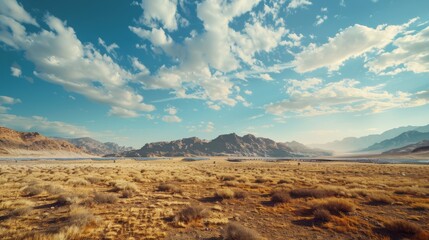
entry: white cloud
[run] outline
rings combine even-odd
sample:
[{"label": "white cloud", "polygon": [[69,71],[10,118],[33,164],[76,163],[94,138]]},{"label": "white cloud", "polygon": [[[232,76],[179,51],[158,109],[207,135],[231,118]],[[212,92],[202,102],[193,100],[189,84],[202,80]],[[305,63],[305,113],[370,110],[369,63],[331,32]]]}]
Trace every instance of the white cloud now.
[{"label": "white cloud", "polygon": [[336,34],[333,38],[329,38],[328,42],[320,46],[316,46],[315,44],[311,44],[308,46],[301,52],[295,55],[295,59],[293,62],[296,71],[300,73],[311,71],[320,68],[325,67],[332,71],[338,70],[343,63],[349,59],[358,57],[372,50],[382,49],[392,42],[396,36],[404,30],[413,20],[408,23],[403,25],[380,25],[375,28],[372,28],[357,24],[346,29]]},{"label": "white cloud", "polygon": [[250,90],[246,90],[243,92],[247,95],[252,95],[253,92]]},{"label": "white cloud", "polygon": [[10,108],[3,105],[11,105],[19,103],[21,103],[21,100],[19,99],[6,96],[0,96],[0,114],[2,113],[6,113]]},{"label": "white cloud", "polygon": [[116,107],[114,106],[109,110],[108,114],[111,116],[116,116],[126,118],[132,118],[137,117],[140,115],[135,111],[134,111],[126,109],[120,107]]},{"label": "white cloud", "polygon": [[175,115],[166,115],[162,117],[162,121],[170,123],[177,123],[182,121],[182,119]]},{"label": "white cloud", "polygon": [[169,107],[165,109],[164,110],[164,111],[171,115],[176,115],[178,111],[177,110],[175,107]]},{"label": "white cloud", "polygon": [[98,40],[99,43],[108,53],[114,55],[112,56],[116,56],[115,48],[116,49],[120,48],[119,47],[116,43],[113,43],[109,45],[107,45],[103,39],[99,37]]},{"label": "white cloud", "polygon": [[303,7],[307,6],[312,5],[312,2],[309,0],[290,0],[292,1],[288,4],[287,8],[289,9],[293,9],[301,7]]},{"label": "white cloud", "polygon": [[0,1],[0,14],[15,20],[21,23],[25,23],[30,24],[37,26],[39,26],[38,25],[35,19],[31,17],[31,15],[27,12],[24,9],[16,0],[4,0]]},{"label": "white cloud", "polygon": [[320,16],[322,15],[318,15],[317,14],[316,19],[315,25],[318,26],[325,22],[328,18],[328,16],[326,15]]},{"label": "white cloud", "polygon": [[44,80],[64,87],[66,90],[80,94],[94,101],[110,105],[112,108],[111,113],[117,113],[119,109],[125,109],[130,112],[152,111],[154,106],[143,103],[143,97],[128,87],[128,83],[133,80],[136,76],[124,69],[116,63],[107,55],[102,54],[90,44],[83,44],[77,37],[72,27],[66,26],[64,22],[53,16],[48,16],[44,19],[50,30],[42,29],[37,33],[28,34],[23,26],[14,20],[0,15],[0,29],[4,29],[0,34],[0,40],[8,45],[24,52],[25,57],[35,65],[34,75]]},{"label": "white cloud", "polygon": [[370,71],[383,75],[394,75],[401,72],[406,71],[417,73],[429,72],[429,27],[415,33],[413,32],[397,39],[393,43],[394,48],[393,50],[382,53],[366,64]]},{"label": "white cloud", "polygon": [[209,108],[217,111],[221,110],[221,107],[219,105],[209,102],[208,105]]},{"label": "white cloud", "polygon": [[406,108],[424,105],[429,103],[428,101],[417,95],[400,91],[392,93],[382,90],[383,85],[369,86],[361,86],[360,82],[352,79],[345,79],[338,82],[333,82],[325,84],[319,79],[314,78],[300,81],[291,80],[287,88],[288,98],[280,102],[270,104],[265,106],[266,112],[272,114],[281,116],[285,114],[295,114],[299,116],[310,116],[328,114],[342,112],[364,112],[377,113],[396,108]]},{"label": "white cloud", "polygon": [[[260,0],[250,0],[228,1],[213,0],[197,3],[197,17],[202,21],[204,29],[200,31],[192,30],[190,36],[184,39],[174,39],[174,34],[170,35],[157,25],[151,25],[149,30],[139,27],[129,26],[130,30],[143,39],[151,42],[151,49],[156,54],[162,53],[171,58],[176,65],[159,67],[152,75],[139,78],[145,89],[172,89],[170,93],[175,94],[177,98],[185,98],[200,99],[213,103],[208,106],[218,109],[223,105],[234,106],[237,102],[238,93],[233,90],[234,84],[231,79],[235,78],[234,73],[244,66],[253,66],[262,64],[257,58],[260,54],[269,53],[279,46],[283,38],[289,31],[280,25],[268,24],[263,20],[259,19],[251,11],[259,4]],[[230,27],[232,20],[250,11],[251,19],[245,22],[241,30]],[[276,3],[277,9],[281,6]],[[249,75],[243,75],[244,79]],[[259,73],[253,76],[258,77]]]},{"label": "white cloud", "polygon": [[142,23],[152,27],[156,27],[159,21],[163,27],[171,31],[177,29],[177,22],[176,18],[177,12],[177,0],[142,0],[141,5],[143,10],[143,14],[140,19]]},{"label": "white cloud", "polygon": [[25,117],[9,114],[0,114],[0,125],[8,127],[16,130],[25,131],[36,131],[40,132],[45,135],[49,136],[64,137],[79,137],[90,136],[93,134],[83,127],[74,125],[59,121],[51,121],[46,118],[38,116]]},{"label": "white cloud", "polygon": [[22,74],[22,72],[19,66],[12,66],[11,69],[11,75],[15,77],[20,77]]},{"label": "white cloud", "polygon": [[267,81],[272,81],[273,80],[271,76],[269,74],[265,73],[264,74],[260,74],[259,77],[264,80]]}]

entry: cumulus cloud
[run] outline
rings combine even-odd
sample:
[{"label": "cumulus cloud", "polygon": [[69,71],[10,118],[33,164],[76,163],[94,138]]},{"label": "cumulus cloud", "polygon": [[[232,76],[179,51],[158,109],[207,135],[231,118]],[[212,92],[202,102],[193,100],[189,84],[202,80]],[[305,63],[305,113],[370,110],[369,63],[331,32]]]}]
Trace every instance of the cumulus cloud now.
[{"label": "cumulus cloud", "polygon": [[110,105],[112,108],[109,113],[117,115],[122,112],[124,117],[137,116],[137,112],[146,111],[152,111],[154,106],[143,103],[143,97],[131,89],[128,85],[136,76],[120,66],[109,56],[101,53],[91,44],[83,44],[77,37],[73,29],[69,27],[61,20],[53,16],[46,16],[45,21],[49,29],[42,29],[37,33],[27,33],[25,27],[19,23],[20,18],[14,19],[0,15],[0,41],[11,47],[15,48],[24,52],[25,57],[35,65],[35,69],[34,74],[41,79],[64,87],[66,90],[80,94],[94,101]]},{"label": "cumulus cloud", "polygon": [[267,81],[272,81],[273,80],[271,76],[269,74],[265,73],[261,74],[260,73],[259,77],[264,80]]},{"label": "cumulus cloud", "polygon": [[250,90],[246,90],[243,92],[247,95],[251,95],[254,93]]},{"label": "cumulus cloud", "polygon": [[380,25],[375,28],[372,28],[357,24],[346,29],[338,33],[333,37],[329,38],[328,42],[320,46],[312,44],[303,49],[303,51],[295,55],[293,63],[297,72],[302,73],[312,71],[324,67],[328,68],[329,71],[337,71],[343,64],[347,60],[361,56],[369,51],[382,49],[391,43],[397,35],[401,33],[414,21],[414,19],[403,25]]},{"label": "cumulus cloud", "polygon": [[166,115],[162,117],[162,121],[172,123],[176,122],[181,122],[182,120],[181,118],[176,115],[178,111],[177,108],[173,107],[168,107],[164,109],[164,113],[165,112],[169,115]]},{"label": "cumulus cloud", "polygon": [[292,114],[300,116],[311,116],[343,112],[362,112],[377,113],[396,108],[406,108],[424,105],[429,103],[427,100],[415,94],[400,91],[393,93],[388,92],[382,89],[384,85],[366,86],[362,86],[359,81],[351,79],[345,79],[338,82],[334,82],[323,84],[322,79],[312,78],[304,80],[290,80],[287,87],[288,98],[279,102],[270,104],[265,106],[266,112],[272,114],[282,116],[286,114]]},{"label": "cumulus cloud", "polygon": [[307,6],[312,5],[312,2],[309,0],[291,0],[287,7],[289,9],[295,9],[300,7],[304,7]]},{"label": "cumulus cloud", "polygon": [[0,14],[11,19],[13,19],[21,23],[31,24],[37,26],[38,26],[38,24],[34,18],[27,12],[24,9],[16,0],[2,0],[4,1],[0,1]]},{"label": "cumulus cloud", "polygon": [[22,71],[19,66],[11,66],[11,75],[15,77],[20,77],[22,75]]},{"label": "cumulus cloud", "polygon": [[[169,67],[161,66],[150,76],[139,78],[145,89],[172,89],[170,93],[175,94],[177,98],[184,98],[201,99],[210,102],[209,107],[220,110],[221,105],[234,106],[237,102],[238,92],[233,91],[234,85],[232,80],[234,71],[238,71],[245,66],[254,67],[261,62],[256,58],[259,54],[272,52],[278,46],[289,31],[282,26],[268,25],[251,12],[251,19],[245,22],[242,29],[234,29],[230,25],[233,20],[252,10],[259,4],[261,0],[252,0],[226,1],[214,0],[197,3],[197,17],[203,22],[203,31],[191,31],[190,36],[184,39],[175,39],[172,34],[166,33],[161,25],[147,24],[143,27],[129,26],[130,30],[142,39],[151,43],[155,54],[164,54],[172,59],[177,64]],[[260,75],[255,73],[254,77]],[[244,74],[243,78],[248,77]]]},{"label": "cumulus cloud", "polygon": [[116,49],[120,48],[119,47],[116,43],[113,43],[109,45],[107,45],[103,39],[99,37],[98,40],[99,43],[108,53],[113,55],[116,56],[115,48]]},{"label": "cumulus cloud", "polygon": [[21,100],[16,98],[14,98],[7,96],[0,96],[0,113],[6,113],[10,108],[4,105],[11,105],[19,103],[21,103]]},{"label": "cumulus cloud", "polygon": [[177,19],[176,21],[177,13],[177,0],[143,0],[140,5],[143,10],[143,14],[140,19],[141,23],[151,26],[157,26],[159,22],[163,27],[171,31],[177,29]]},{"label": "cumulus cloud", "polygon": [[182,119],[175,115],[166,115],[162,117],[162,121],[170,123],[177,123],[182,121]]},{"label": "cumulus cloud", "polygon": [[318,26],[325,22],[328,18],[328,16],[326,15],[318,15],[317,14],[316,19],[315,25]]},{"label": "cumulus cloud", "polygon": [[413,32],[397,39],[393,43],[394,49],[391,51],[387,51],[379,55],[365,65],[371,71],[383,75],[394,75],[401,72],[406,71],[417,73],[429,72],[429,27],[427,27],[422,30],[415,33]]}]

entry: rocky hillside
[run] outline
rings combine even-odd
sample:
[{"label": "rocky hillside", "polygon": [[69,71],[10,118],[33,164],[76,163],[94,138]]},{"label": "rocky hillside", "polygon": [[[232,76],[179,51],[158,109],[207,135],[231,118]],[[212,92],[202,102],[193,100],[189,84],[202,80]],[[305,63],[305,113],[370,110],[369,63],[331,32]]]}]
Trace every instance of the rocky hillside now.
[{"label": "rocky hillside", "polygon": [[408,153],[412,153],[429,152],[429,140],[424,140],[417,143],[408,145],[404,147],[392,149],[382,153],[385,154],[397,154]]},{"label": "rocky hillside", "polygon": [[67,152],[77,154],[84,154],[84,152],[69,142],[57,139],[52,139],[44,136],[36,132],[21,132],[10,129],[4,127],[0,127],[0,155],[4,155],[7,156],[20,150],[28,152],[51,151],[56,151]]},{"label": "rocky hillside", "polygon": [[88,137],[82,137],[84,138],[62,139],[64,140],[71,143],[72,144],[86,152],[95,155],[101,155],[114,154],[132,150],[132,148],[128,147],[119,146],[118,144],[111,142],[102,143],[102,142],[96,140]]},{"label": "rocky hillside", "polygon": [[251,156],[283,157],[304,156],[327,155],[330,153],[324,152],[322,153],[317,150],[301,147],[304,145],[300,145],[300,152],[295,152],[293,148],[298,146],[290,146],[286,143],[279,143],[267,138],[259,138],[249,134],[241,137],[233,133],[231,134],[221,135],[210,141],[206,141],[195,137],[182,139],[169,142],[164,142],[148,143],[138,150],[129,151],[119,154],[109,155],[112,156],[139,157],[168,156]]},{"label": "rocky hillside", "polygon": [[401,148],[408,145],[417,143],[424,140],[429,140],[429,132],[409,131],[404,133],[403,133],[396,137],[389,139],[383,141],[375,144],[367,148],[362,150],[362,151],[367,152],[384,152],[393,149],[397,148]]}]

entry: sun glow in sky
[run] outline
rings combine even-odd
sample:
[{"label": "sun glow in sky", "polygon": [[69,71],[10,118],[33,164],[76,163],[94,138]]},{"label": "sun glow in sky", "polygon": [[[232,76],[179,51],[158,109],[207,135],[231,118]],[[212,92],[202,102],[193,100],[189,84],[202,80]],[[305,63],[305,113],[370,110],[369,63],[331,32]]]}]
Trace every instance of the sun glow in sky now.
[{"label": "sun glow in sky", "polygon": [[220,134],[235,132],[240,135],[250,133],[280,141],[296,140],[305,143],[321,143],[350,136],[368,135],[404,125],[427,125],[429,118],[429,7],[428,0],[282,0],[278,1],[246,0],[227,1],[213,0],[194,1],[182,0],[104,1],[0,0],[0,125],[23,131],[38,131],[49,136],[76,137],[88,136],[104,141],[113,141],[138,148],[147,142],[175,139],[192,136],[210,139]]}]

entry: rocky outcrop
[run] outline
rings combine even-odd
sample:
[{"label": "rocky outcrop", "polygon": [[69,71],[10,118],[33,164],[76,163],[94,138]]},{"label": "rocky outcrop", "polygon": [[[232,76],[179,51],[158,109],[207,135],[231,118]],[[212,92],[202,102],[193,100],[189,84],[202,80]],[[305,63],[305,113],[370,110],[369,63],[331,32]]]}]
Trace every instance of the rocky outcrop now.
[{"label": "rocky outcrop", "polygon": [[95,155],[101,155],[99,156],[110,154],[115,154],[123,152],[132,150],[132,148],[130,147],[124,147],[112,142],[109,142],[103,143],[94,139],[87,137],[82,137],[84,138],[62,139],[64,140],[71,143],[80,149],[90,154]]},{"label": "rocky outcrop", "polygon": [[[169,142],[162,142],[148,143],[138,150],[128,151],[118,154],[108,155],[111,156],[138,157],[169,156],[250,156],[283,157],[306,156],[314,156],[314,154],[320,155],[318,151],[308,148],[303,148],[304,145],[300,145],[301,149],[300,152],[296,152],[286,143],[279,143],[267,138],[260,138],[250,134],[241,137],[233,133],[229,134],[221,135],[210,141],[202,140],[195,137],[182,139]],[[329,154],[324,151],[324,155]]]}]

